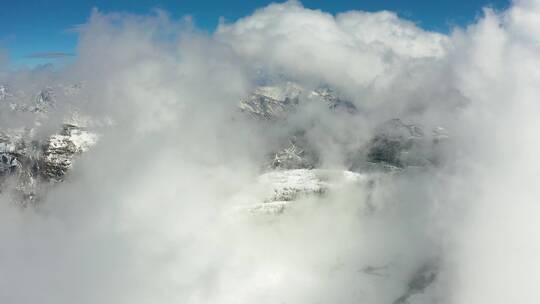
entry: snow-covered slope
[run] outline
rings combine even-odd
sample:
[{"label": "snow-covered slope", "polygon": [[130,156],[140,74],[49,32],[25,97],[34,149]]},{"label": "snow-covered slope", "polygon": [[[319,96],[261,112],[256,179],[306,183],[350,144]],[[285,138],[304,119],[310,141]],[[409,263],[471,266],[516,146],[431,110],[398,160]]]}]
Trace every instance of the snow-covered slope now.
[{"label": "snow-covered slope", "polygon": [[319,198],[329,194],[334,191],[338,191],[344,186],[366,187],[378,177],[349,171],[316,169],[294,169],[292,170],[279,170],[261,174],[253,184],[246,187],[246,192],[240,194],[233,199],[238,206],[238,210],[249,211],[254,213],[279,214],[285,211],[287,207],[299,201]]}]

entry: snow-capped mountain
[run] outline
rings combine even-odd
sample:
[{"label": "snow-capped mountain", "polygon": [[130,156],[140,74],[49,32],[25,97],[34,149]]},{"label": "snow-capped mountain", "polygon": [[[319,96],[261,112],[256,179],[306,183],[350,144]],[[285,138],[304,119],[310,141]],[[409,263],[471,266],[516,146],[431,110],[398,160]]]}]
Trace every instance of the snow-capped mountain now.
[{"label": "snow-capped mountain", "polygon": [[[405,122],[397,118],[383,123],[376,128],[371,138],[361,148],[349,156],[349,168],[320,168],[319,153],[315,144],[306,138],[304,129],[296,129],[285,141],[280,149],[269,152],[268,160],[261,175],[242,192],[231,199],[238,205],[236,212],[253,216],[276,217],[301,209],[308,204],[324,203],[324,199],[342,191],[354,191],[365,196],[356,198],[362,214],[367,218],[376,214],[383,206],[379,206],[381,200],[373,199],[405,171],[416,168],[426,168],[437,166],[439,161],[437,146],[443,144],[449,137],[441,126],[429,132],[419,125]],[[287,119],[291,114],[300,109],[303,103],[315,103],[324,104],[330,112],[338,112],[356,116],[359,110],[352,102],[342,99],[333,91],[327,88],[312,90],[305,89],[299,85],[288,82],[281,86],[266,86],[257,88],[253,93],[240,101],[239,107],[246,115],[262,122],[278,123]],[[394,304],[415,303],[430,303],[432,299],[430,295],[432,283],[437,279],[437,257],[432,257],[410,275],[409,279],[404,282],[403,294],[395,299]],[[389,278],[401,276],[399,261],[388,260],[386,266],[367,266],[362,271],[368,275]]]},{"label": "snow-capped mountain", "polygon": [[92,147],[98,141],[98,135],[85,127],[77,111],[70,112],[61,125],[57,126],[57,131],[43,136],[42,128],[46,125],[47,114],[53,114],[57,103],[56,96],[60,95],[76,97],[80,85],[68,86],[47,87],[34,94],[29,94],[22,92],[13,93],[5,86],[0,86],[0,105],[2,113],[7,116],[25,114],[33,116],[33,122],[25,126],[9,127],[0,130],[0,192],[8,192],[14,200],[24,206],[38,202],[45,193],[49,185],[62,181],[73,166],[74,159]]},{"label": "snow-capped mountain", "polygon": [[[350,156],[347,167],[322,168],[317,145],[306,136],[306,129],[296,127],[279,148],[267,151],[267,157],[259,176],[245,186],[243,190],[230,198],[235,209],[231,211],[234,217],[273,218],[277,220],[282,216],[302,209],[311,204],[324,204],[325,199],[343,191],[351,191],[364,197],[355,197],[362,217],[370,217],[384,207],[374,198],[390,183],[409,167],[428,167],[437,165],[437,157],[433,147],[448,139],[444,129],[439,127],[429,133],[417,124],[405,124],[401,119],[392,119],[377,127],[372,138]],[[7,193],[22,206],[30,206],[39,202],[49,188],[65,180],[76,163],[76,157],[88,151],[98,142],[99,136],[87,126],[93,125],[90,119],[74,109],[68,112],[63,124],[56,131],[44,136],[40,130],[48,116],[55,112],[58,104],[57,98],[76,98],[81,85],[47,87],[34,94],[11,91],[7,86],[0,86],[0,106],[4,112],[25,113],[36,116],[34,124],[21,128],[0,130],[0,191]],[[327,88],[310,90],[289,82],[282,85],[257,87],[251,94],[240,100],[238,106],[243,114],[258,123],[276,124],[286,120],[308,102],[320,105],[339,120],[341,115],[350,115],[353,119],[359,111],[353,103],[342,98],[335,92]],[[429,290],[437,275],[436,256],[414,272],[404,284],[404,293],[393,303],[426,303],[429,299]],[[370,265],[360,271],[375,278],[400,276],[399,261],[389,261],[383,266]]]},{"label": "snow-capped mountain", "polygon": [[291,82],[288,82],[282,85],[272,86],[262,86],[255,89],[253,93],[242,99],[239,106],[241,110],[253,117],[268,120],[282,119],[288,116],[290,112],[294,111],[301,102],[321,102],[327,104],[328,108],[334,111],[345,111],[354,114],[357,110],[355,105],[351,102],[341,98],[331,90],[327,88],[319,88],[314,90],[306,89],[299,85]]}]

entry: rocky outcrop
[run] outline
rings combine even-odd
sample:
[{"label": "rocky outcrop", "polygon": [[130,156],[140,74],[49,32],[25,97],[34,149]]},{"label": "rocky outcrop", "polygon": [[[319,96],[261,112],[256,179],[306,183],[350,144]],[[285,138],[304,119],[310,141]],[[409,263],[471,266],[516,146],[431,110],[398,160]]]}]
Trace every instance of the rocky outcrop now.
[{"label": "rocky outcrop", "polygon": [[74,157],[86,151],[97,142],[98,137],[97,135],[86,130],[73,125],[64,125],[62,130],[59,134],[55,134],[49,137],[44,147],[43,156],[43,174],[46,179],[57,181],[61,181],[73,165],[73,161]]},{"label": "rocky outcrop", "polygon": [[376,133],[368,145],[367,161],[375,163],[386,163],[398,167],[404,167],[407,163],[407,152],[419,145],[424,137],[424,132],[419,126],[411,124],[409,126],[398,119],[393,119],[380,126],[376,131]]},{"label": "rocky outcrop", "polygon": [[75,97],[80,86],[67,86],[47,87],[34,95],[21,92],[13,93],[5,86],[0,86],[0,105],[3,109],[5,115],[17,115],[22,113],[26,115],[34,115],[34,122],[25,127],[13,128],[5,128],[0,131],[0,192],[9,193],[13,200],[24,206],[38,201],[46,188],[50,185],[64,180],[73,165],[75,158],[86,151],[97,142],[98,136],[84,127],[73,124],[62,124],[57,132],[44,137],[42,128],[47,121],[47,117],[55,109],[58,95]]},{"label": "rocky outcrop", "polygon": [[339,98],[337,94],[332,90],[328,88],[321,88],[310,92],[311,97],[319,98],[327,104],[329,109],[333,111],[340,112],[346,112],[352,114],[358,113],[358,111],[355,105],[350,101]]},{"label": "rocky outcrop", "polygon": [[306,89],[297,84],[289,82],[280,86],[264,86],[256,88],[253,93],[249,94],[246,98],[240,100],[239,108],[253,118],[265,120],[278,120],[287,118],[293,112],[303,103],[312,102],[321,102],[327,105],[328,109],[335,112],[345,112],[353,114],[357,112],[357,108],[352,102],[342,99],[333,91],[327,88],[321,88],[313,90]]},{"label": "rocky outcrop", "polygon": [[362,149],[357,151],[350,156],[350,170],[357,171],[391,171],[400,170],[409,167],[424,167],[436,165],[440,162],[439,150],[448,139],[448,137],[443,127],[437,127],[429,133],[424,128],[419,125],[413,124],[407,124],[399,119],[392,119],[385,122],[375,129],[374,134]]},{"label": "rocky outcrop", "polygon": [[45,112],[49,110],[47,109],[54,108],[56,105],[55,94],[54,90],[50,87],[47,87],[39,92],[36,97],[35,100],[35,107],[34,111],[41,112]]},{"label": "rocky outcrop", "polygon": [[[261,121],[273,122],[284,121],[299,110],[310,103],[324,104],[330,113],[341,113],[354,114],[358,112],[357,108],[352,102],[342,99],[335,92],[328,88],[319,88],[314,90],[310,90],[291,82],[284,83],[286,84],[275,86],[262,86],[257,88],[250,94],[246,97],[240,100],[239,106],[240,110],[248,116],[256,120]],[[311,169],[316,168],[319,164],[319,157],[317,152],[308,141],[305,135],[305,130],[298,128],[284,140],[282,145],[276,150],[270,153],[266,167],[271,170]]]},{"label": "rocky outcrop", "polygon": [[290,112],[294,110],[299,101],[299,97],[303,89],[295,85],[289,84],[283,87],[258,87],[253,93],[241,100],[239,106],[241,110],[256,119],[271,120],[282,119],[286,117]]},{"label": "rocky outcrop", "polygon": [[97,142],[98,136],[82,128],[71,125],[64,125],[58,134],[54,134],[42,140],[33,138],[31,130],[11,130],[11,132],[2,132],[0,136],[0,191],[10,191],[14,199],[24,205],[37,201],[40,189],[52,183],[63,181],[73,164],[76,157],[86,151]]},{"label": "rocky outcrop", "polygon": [[279,150],[270,154],[268,168],[272,170],[308,169],[312,169],[318,166],[318,156],[305,137],[303,132],[298,132],[298,133],[290,137],[285,145]]}]

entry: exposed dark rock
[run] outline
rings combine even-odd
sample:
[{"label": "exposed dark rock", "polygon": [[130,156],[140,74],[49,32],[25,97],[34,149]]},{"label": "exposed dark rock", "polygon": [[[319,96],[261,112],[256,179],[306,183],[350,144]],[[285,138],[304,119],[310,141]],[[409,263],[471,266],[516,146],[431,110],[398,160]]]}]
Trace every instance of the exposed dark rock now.
[{"label": "exposed dark rock", "polygon": [[96,135],[74,125],[64,125],[61,132],[50,136],[44,140],[33,140],[28,131],[0,132],[0,192],[12,190],[13,199],[25,205],[37,201],[40,185],[62,181],[72,167],[74,158],[88,149],[97,139]]},{"label": "exposed dark rock", "polygon": [[303,132],[298,132],[297,134],[289,139],[287,144],[283,149],[271,154],[271,158],[269,166],[271,169],[278,170],[303,169],[312,169],[316,167],[318,163],[318,157],[309,144],[304,136]]},{"label": "exposed dark rock", "polygon": [[428,263],[419,268],[411,278],[408,283],[406,292],[404,294],[394,301],[394,304],[403,304],[408,303],[411,296],[418,294],[423,292],[434,283],[437,278],[438,273],[438,269],[436,265],[432,263]]},{"label": "exposed dark rock", "polygon": [[299,97],[303,89],[293,84],[289,83],[281,87],[259,87],[251,94],[240,101],[240,109],[254,118],[266,120],[276,120],[285,118],[289,113],[293,111],[299,102]]},{"label": "exposed dark rock", "polygon": [[282,86],[260,87],[248,96],[242,99],[239,106],[242,111],[247,113],[252,117],[267,120],[277,120],[285,118],[291,113],[304,101],[309,101],[313,100],[326,103],[329,109],[335,112],[344,112],[353,114],[358,111],[356,107],[352,102],[342,99],[334,92],[328,88],[318,89],[311,91],[301,87],[293,83],[288,83]]},{"label": "exposed dark rock", "polygon": [[56,98],[53,88],[49,87],[47,87],[39,92],[36,97],[35,100],[35,106],[33,110],[33,111],[38,112],[47,112],[50,108],[54,108],[56,106],[56,102],[55,98]]},{"label": "exposed dark rock", "polygon": [[327,89],[319,89],[312,92],[312,95],[321,97],[321,99],[327,103],[329,108],[333,111],[338,112],[344,112],[348,113],[353,114],[357,113],[358,111],[355,105],[351,102],[340,98],[335,92],[331,90],[326,88]]},{"label": "exposed dark rock", "polygon": [[392,119],[378,128],[377,132],[369,144],[367,156],[367,161],[375,163],[386,163],[398,167],[402,167],[406,165],[403,153],[411,149],[423,139],[424,133],[420,127],[415,125],[408,125],[397,119]]}]

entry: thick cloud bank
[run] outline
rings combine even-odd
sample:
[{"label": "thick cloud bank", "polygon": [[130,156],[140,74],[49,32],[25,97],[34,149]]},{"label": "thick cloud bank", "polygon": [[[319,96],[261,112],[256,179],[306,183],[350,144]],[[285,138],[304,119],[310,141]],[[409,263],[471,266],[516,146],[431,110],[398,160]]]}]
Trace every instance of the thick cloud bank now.
[{"label": "thick cloud bank", "polygon": [[[540,246],[539,163],[540,97],[540,2],[536,0],[515,1],[505,12],[486,10],[473,25],[453,30],[450,35],[428,32],[390,12],[348,12],[336,15],[305,8],[296,2],[269,5],[233,23],[223,23],[210,35],[199,31],[188,19],[172,20],[161,10],[147,16],[93,12],[87,23],[81,26],[77,57],[71,65],[58,69],[0,70],[0,83],[17,90],[30,91],[60,84],[83,84],[77,100],[58,101],[55,114],[39,123],[45,130],[58,127],[71,106],[90,117],[101,139],[94,148],[81,156],[65,181],[53,188],[36,207],[22,209],[9,201],[8,195],[0,194],[0,303],[196,303],[540,303]],[[237,211],[239,202],[263,200],[255,184],[267,155],[285,136],[301,128],[318,154],[318,166],[326,171],[352,169],[350,156],[365,147],[381,125],[393,118],[423,126],[426,133],[443,128],[449,139],[439,148],[437,165],[407,169],[377,177],[376,183],[360,189],[347,185],[320,198],[307,197],[289,212],[276,216],[249,216]],[[240,114],[237,103],[260,86],[285,86],[293,83],[306,89],[332,88],[357,109],[356,115],[333,114],[310,102],[295,111],[285,123],[260,122]],[[0,113],[1,129],[35,124],[28,118]],[[415,274],[427,267],[437,274],[427,276],[425,285]]]}]

